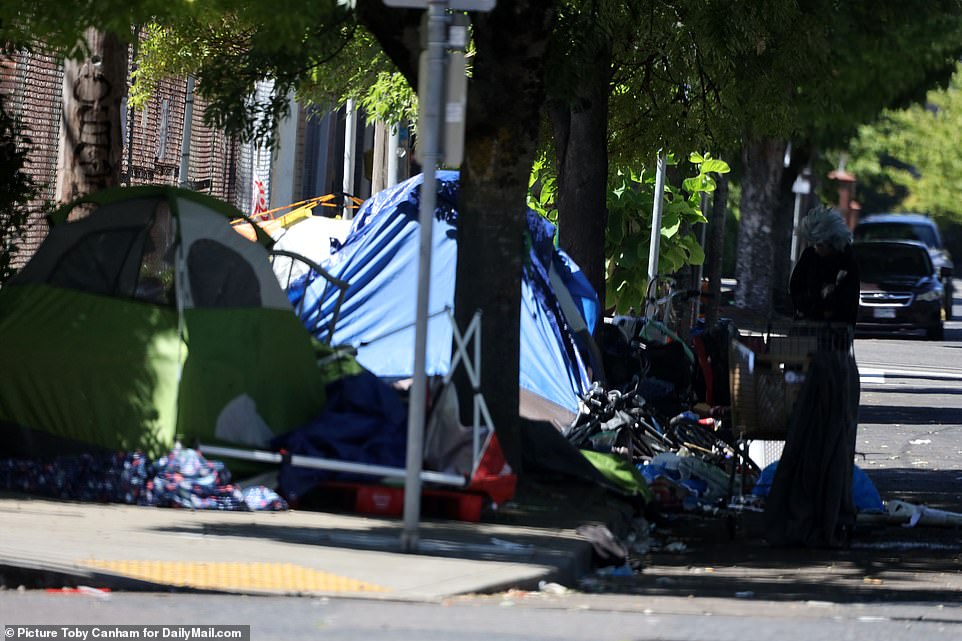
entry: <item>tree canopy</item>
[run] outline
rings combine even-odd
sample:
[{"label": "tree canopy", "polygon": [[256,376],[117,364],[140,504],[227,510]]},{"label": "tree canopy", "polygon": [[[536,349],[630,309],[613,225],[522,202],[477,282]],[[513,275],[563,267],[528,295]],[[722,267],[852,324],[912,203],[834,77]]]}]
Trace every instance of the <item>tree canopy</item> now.
[{"label": "tree canopy", "polygon": [[830,156],[833,160],[843,153],[847,156],[846,168],[857,177],[857,196],[866,213],[885,211],[915,211],[931,215],[945,226],[962,225],[962,202],[959,179],[962,174],[962,152],[957,141],[962,127],[962,72],[958,68],[948,87],[930,91],[924,103],[914,105],[902,110],[887,110],[876,122],[859,127],[857,134],[845,148],[835,150]]}]

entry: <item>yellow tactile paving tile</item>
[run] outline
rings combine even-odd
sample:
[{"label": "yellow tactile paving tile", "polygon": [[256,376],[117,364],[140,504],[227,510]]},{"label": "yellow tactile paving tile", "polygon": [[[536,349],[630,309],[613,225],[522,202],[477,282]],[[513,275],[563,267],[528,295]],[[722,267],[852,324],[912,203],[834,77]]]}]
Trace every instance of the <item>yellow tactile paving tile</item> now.
[{"label": "yellow tactile paving tile", "polygon": [[80,565],[154,583],[199,589],[224,590],[268,590],[302,592],[327,592],[354,593],[389,592],[387,588],[362,581],[288,563],[201,562],[87,559],[79,561]]}]

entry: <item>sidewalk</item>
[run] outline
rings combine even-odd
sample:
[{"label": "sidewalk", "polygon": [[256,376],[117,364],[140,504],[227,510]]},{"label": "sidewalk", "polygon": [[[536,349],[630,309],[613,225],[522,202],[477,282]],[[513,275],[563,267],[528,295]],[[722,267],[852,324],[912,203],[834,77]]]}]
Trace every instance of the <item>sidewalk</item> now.
[{"label": "sidewalk", "polygon": [[536,589],[539,581],[570,581],[591,570],[590,545],[569,529],[445,521],[422,522],[418,554],[400,552],[402,521],[318,512],[212,512],[129,506],[69,503],[10,497],[0,497],[0,579],[6,588],[78,586],[142,590],[197,589],[232,593],[288,595],[310,594],[425,601],[437,601],[453,595],[519,587]]},{"label": "sidewalk", "polygon": [[523,489],[502,511],[485,514],[485,523],[425,519],[421,524],[418,554],[400,552],[401,521],[325,512],[222,512],[60,502],[0,494],[0,584],[5,587],[54,588],[83,586],[116,590],[189,590],[240,594],[307,595],[431,602],[467,594],[492,593],[510,589],[538,590],[540,582],[553,582],[574,590],[669,597],[746,598],[761,601],[822,601],[838,603],[868,601],[957,602],[962,596],[962,535],[959,528],[913,528],[871,523],[858,529],[851,548],[842,550],[776,549],[765,544],[759,513],[745,512],[727,516],[669,515],[658,521],[653,539],[639,542],[630,553],[637,572],[630,576],[595,572],[591,543],[574,531],[581,524],[604,524],[620,538],[629,532],[633,515],[631,507],[595,487],[542,484]]}]

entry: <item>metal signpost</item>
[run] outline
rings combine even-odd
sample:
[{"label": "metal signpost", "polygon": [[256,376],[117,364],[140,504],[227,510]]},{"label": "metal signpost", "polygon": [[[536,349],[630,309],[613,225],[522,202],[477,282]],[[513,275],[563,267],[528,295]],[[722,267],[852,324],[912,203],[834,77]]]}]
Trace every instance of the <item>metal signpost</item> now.
[{"label": "metal signpost", "polygon": [[427,9],[427,41],[425,65],[420,72],[426,75],[419,84],[424,89],[418,97],[421,102],[418,143],[423,170],[419,216],[420,228],[420,246],[417,294],[413,377],[409,397],[408,427],[403,519],[404,523],[400,545],[404,551],[413,552],[417,549],[421,491],[421,470],[423,466],[423,444],[427,390],[425,364],[433,224],[437,192],[436,170],[443,158],[441,134],[442,115],[445,99],[446,56],[449,45],[448,27],[451,16],[448,11],[489,11],[494,8],[496,0],[383,0],[385,5],[392,7]]},{"label": "metal signpost", "polygon": [[658,265],[659,259],[662,217],[664,202],[664,189],[666,173],[666,158],[664,153],[660,152],[657,157],[651,232],[650,239],[648,270],[648,285],[646,289],[647,296],[645,315],[651,319],[654,315],[656,306],[654,302],[658,299],[656,280],[658,276]]},{"label": "metal signpost", "polygon": [[804,172],[797,177],[792,186],[792,190],[795,195],[793,221],[793,228],[790,258],[792,270],[798,259],[799,240],[796,232],[798,228],[801,212],[801,203],[803,195],[808,195],[811,191],[811,182],[809,178],[808,172]]}]

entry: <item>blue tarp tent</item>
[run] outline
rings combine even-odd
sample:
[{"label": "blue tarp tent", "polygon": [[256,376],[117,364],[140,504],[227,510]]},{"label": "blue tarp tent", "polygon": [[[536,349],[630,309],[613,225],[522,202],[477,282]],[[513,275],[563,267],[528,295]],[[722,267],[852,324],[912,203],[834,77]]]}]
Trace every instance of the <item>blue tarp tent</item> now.
[{"label": "blue tarp tent", "polygon": [[[418,275],[420,191],[423,177],[419,175],[369,198],[358,211],[349,235],[320,266],[349,284],[331,344],[356,346],[358,362],[381,378],[404,378],[412,376],[415,310]],[[523,274],[520,361],[520,388],[571,412],[577,412],[578,402],[589,384],[586,367],[564,314],[576,308],[590,333],[599,315],[598,302],[590,285],[573,261],[553,245],[555,227],[529,209],[527,220],[530,250]],[[458,171],[440,171],[433,235],[426,370],[429,376],[446,374],[452,351],[452,330],[444,309],[453,306],[457,253]],[[287,293],[296,307],[301,303],[301,321],[316,336],[325,340],[338,293],[313,272],[292,283]],[[565,312],[551,283],[564,283]]]}]

